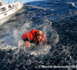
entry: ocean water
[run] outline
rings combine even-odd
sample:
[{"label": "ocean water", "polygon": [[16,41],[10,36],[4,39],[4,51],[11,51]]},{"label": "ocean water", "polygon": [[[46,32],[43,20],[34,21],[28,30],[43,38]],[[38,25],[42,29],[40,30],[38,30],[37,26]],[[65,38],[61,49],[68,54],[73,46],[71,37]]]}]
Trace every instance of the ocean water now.
[{"label": "ocean water", "polygon": [[[58,68],[58,70],[75,70],[77,69],[77,1],[75,0],[46,0],[44,1],[37,1],[31,2],[24,4],[24,7],[16,13],[13,17],[9,19],[10,20],[4,23],[5,24],[0,25],[0,70],[37,70],[42,69],[43,65],[46,66],[68,66],[68,68]],[[22,35],[27,32],[28,32],[33,29],[38,29],[42,30],[47,40],[47,43],[45,45],[35,46],[32,45],[32,48],[27,48],[24,43],[22,39]],[[72,68],[71,66],[73,65],[76,66],[76,68]],[[53,70],[57,70],[54,67],[50,69]],[[44,68],[47,70],[48,70],[48,68]]]}]

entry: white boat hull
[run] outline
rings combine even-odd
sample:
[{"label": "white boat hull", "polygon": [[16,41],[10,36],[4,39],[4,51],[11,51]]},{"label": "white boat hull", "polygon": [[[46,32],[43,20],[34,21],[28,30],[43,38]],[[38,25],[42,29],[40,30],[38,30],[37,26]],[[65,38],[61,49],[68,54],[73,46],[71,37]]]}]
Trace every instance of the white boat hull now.
[{"label": "white boat hull", "polygon": [[[0,12],[0,25],[5,22],[12,16],[10,15],[12,15],[22,8],[23,6],[23,2],[21,0],[20,2],[12,3],[10,3],[10,5],[14,5],[14,7],[3,12]],[[4,6],[6,6],[6,8],[7,8],[9,4],[8,4]],[[6,20],[6,21],[4,21],[2,20]],[[7,18],[8,19],[6,19],[6,18]]]}]

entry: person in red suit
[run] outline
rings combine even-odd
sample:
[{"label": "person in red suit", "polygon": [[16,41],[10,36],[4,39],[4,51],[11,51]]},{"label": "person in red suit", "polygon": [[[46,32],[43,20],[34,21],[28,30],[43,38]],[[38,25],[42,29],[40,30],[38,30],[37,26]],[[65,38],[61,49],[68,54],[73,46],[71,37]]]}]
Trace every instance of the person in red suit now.
[{"label": "person in red suit", "polygon": [[31,47],[30,43],[35,43],[36,45],[43,44],[44,44],[46,40],[44,35],[42,31],[40,30],[31,30],[31,31],[22,35],[22,39],[23,39],[27,47]]}]

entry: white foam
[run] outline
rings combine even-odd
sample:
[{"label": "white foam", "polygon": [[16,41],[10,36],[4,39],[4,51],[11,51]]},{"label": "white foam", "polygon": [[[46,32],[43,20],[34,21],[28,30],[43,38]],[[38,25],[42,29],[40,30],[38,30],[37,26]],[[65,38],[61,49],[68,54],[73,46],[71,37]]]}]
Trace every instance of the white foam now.
[{"label": "white foam", "polygon": [[[8,50],[10,49],[14,50],[16,46],[16,49],[19,45],[19,41],[22,41],[22,35],[28,31],[27,27],[30,27],[30,23],[28,22],[29,23],[24,22],[26,23],[19,29],[17,29],[15,28],[12,32],[11,31],[9,35],[4,37],[4,38],[0,40],[1,48],[2,49],[6,50],[4,49]],[[4,26],[8,28],[8,29],[6,31],[10,31],[8,30],[9,28],[7,27],[9,26]],[[3,42],[5,43],[2,43]]]},{"label": "white foam", "polygon": [[30,48],[30,49],[26,51],[28,54],[37,56],[40,55],[44,55],[48,53],[50,51],[51,47],[52,46],[46,45],[42,45],[44,46],[35,46],[34,48],[34,46]]},{"label": "white foam", "polygon": [[[4,46],[4,48],[1,48],[5,50],[6,48],[6,50],[13,49],[11,50],[16,50],[15,54],[16,54],[21,50],[22,50],[26,53],[29,53],[31,55],[36,55],[34,56],[40,55],[44,55],[48,53],[50,51],[51,47],[50,45],[45,45],[41,46],[43,45],[39,46],[35,46],[35,47],[32,51],[32,48],[30,49],[26,47],[23,40],[22,39],[22,35],[25,33],[30,31],[31,29],[32,31],[32,28],[30,28],[32,22],[28,21],[27,21],[20,27],[22,28],[15,28],[9,35],[9,36],[4,37],[3,40],[5,41]],[[39,25],[41,26],[33,27],[33,29],[40,29],[44,32],[46,38],[49,34],[51,34],[49,38],[47,38],[48,40],[51,39],[52,39],[52,40],[54,44],[58,43],[59,39],[59,37],[57,33],[52,27],[52,22],[49,21],[45,19],[45,21],[43,18],[44,23],[43,21],[43,24]]]},{"label": "white foam", "polygon": [[73,7],[75,7],[75,3],[71,2],[67,2],[67,4],[69,4]]}]

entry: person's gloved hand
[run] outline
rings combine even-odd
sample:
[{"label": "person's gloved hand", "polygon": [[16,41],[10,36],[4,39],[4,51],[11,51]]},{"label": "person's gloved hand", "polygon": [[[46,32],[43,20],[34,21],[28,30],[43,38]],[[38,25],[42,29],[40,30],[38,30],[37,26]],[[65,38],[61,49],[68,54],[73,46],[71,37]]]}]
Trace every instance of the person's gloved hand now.
[{"label": "person's gloved hand", "polygon": [[38,41],[36,44],[36,46],[39,45],[40,42]]}]

